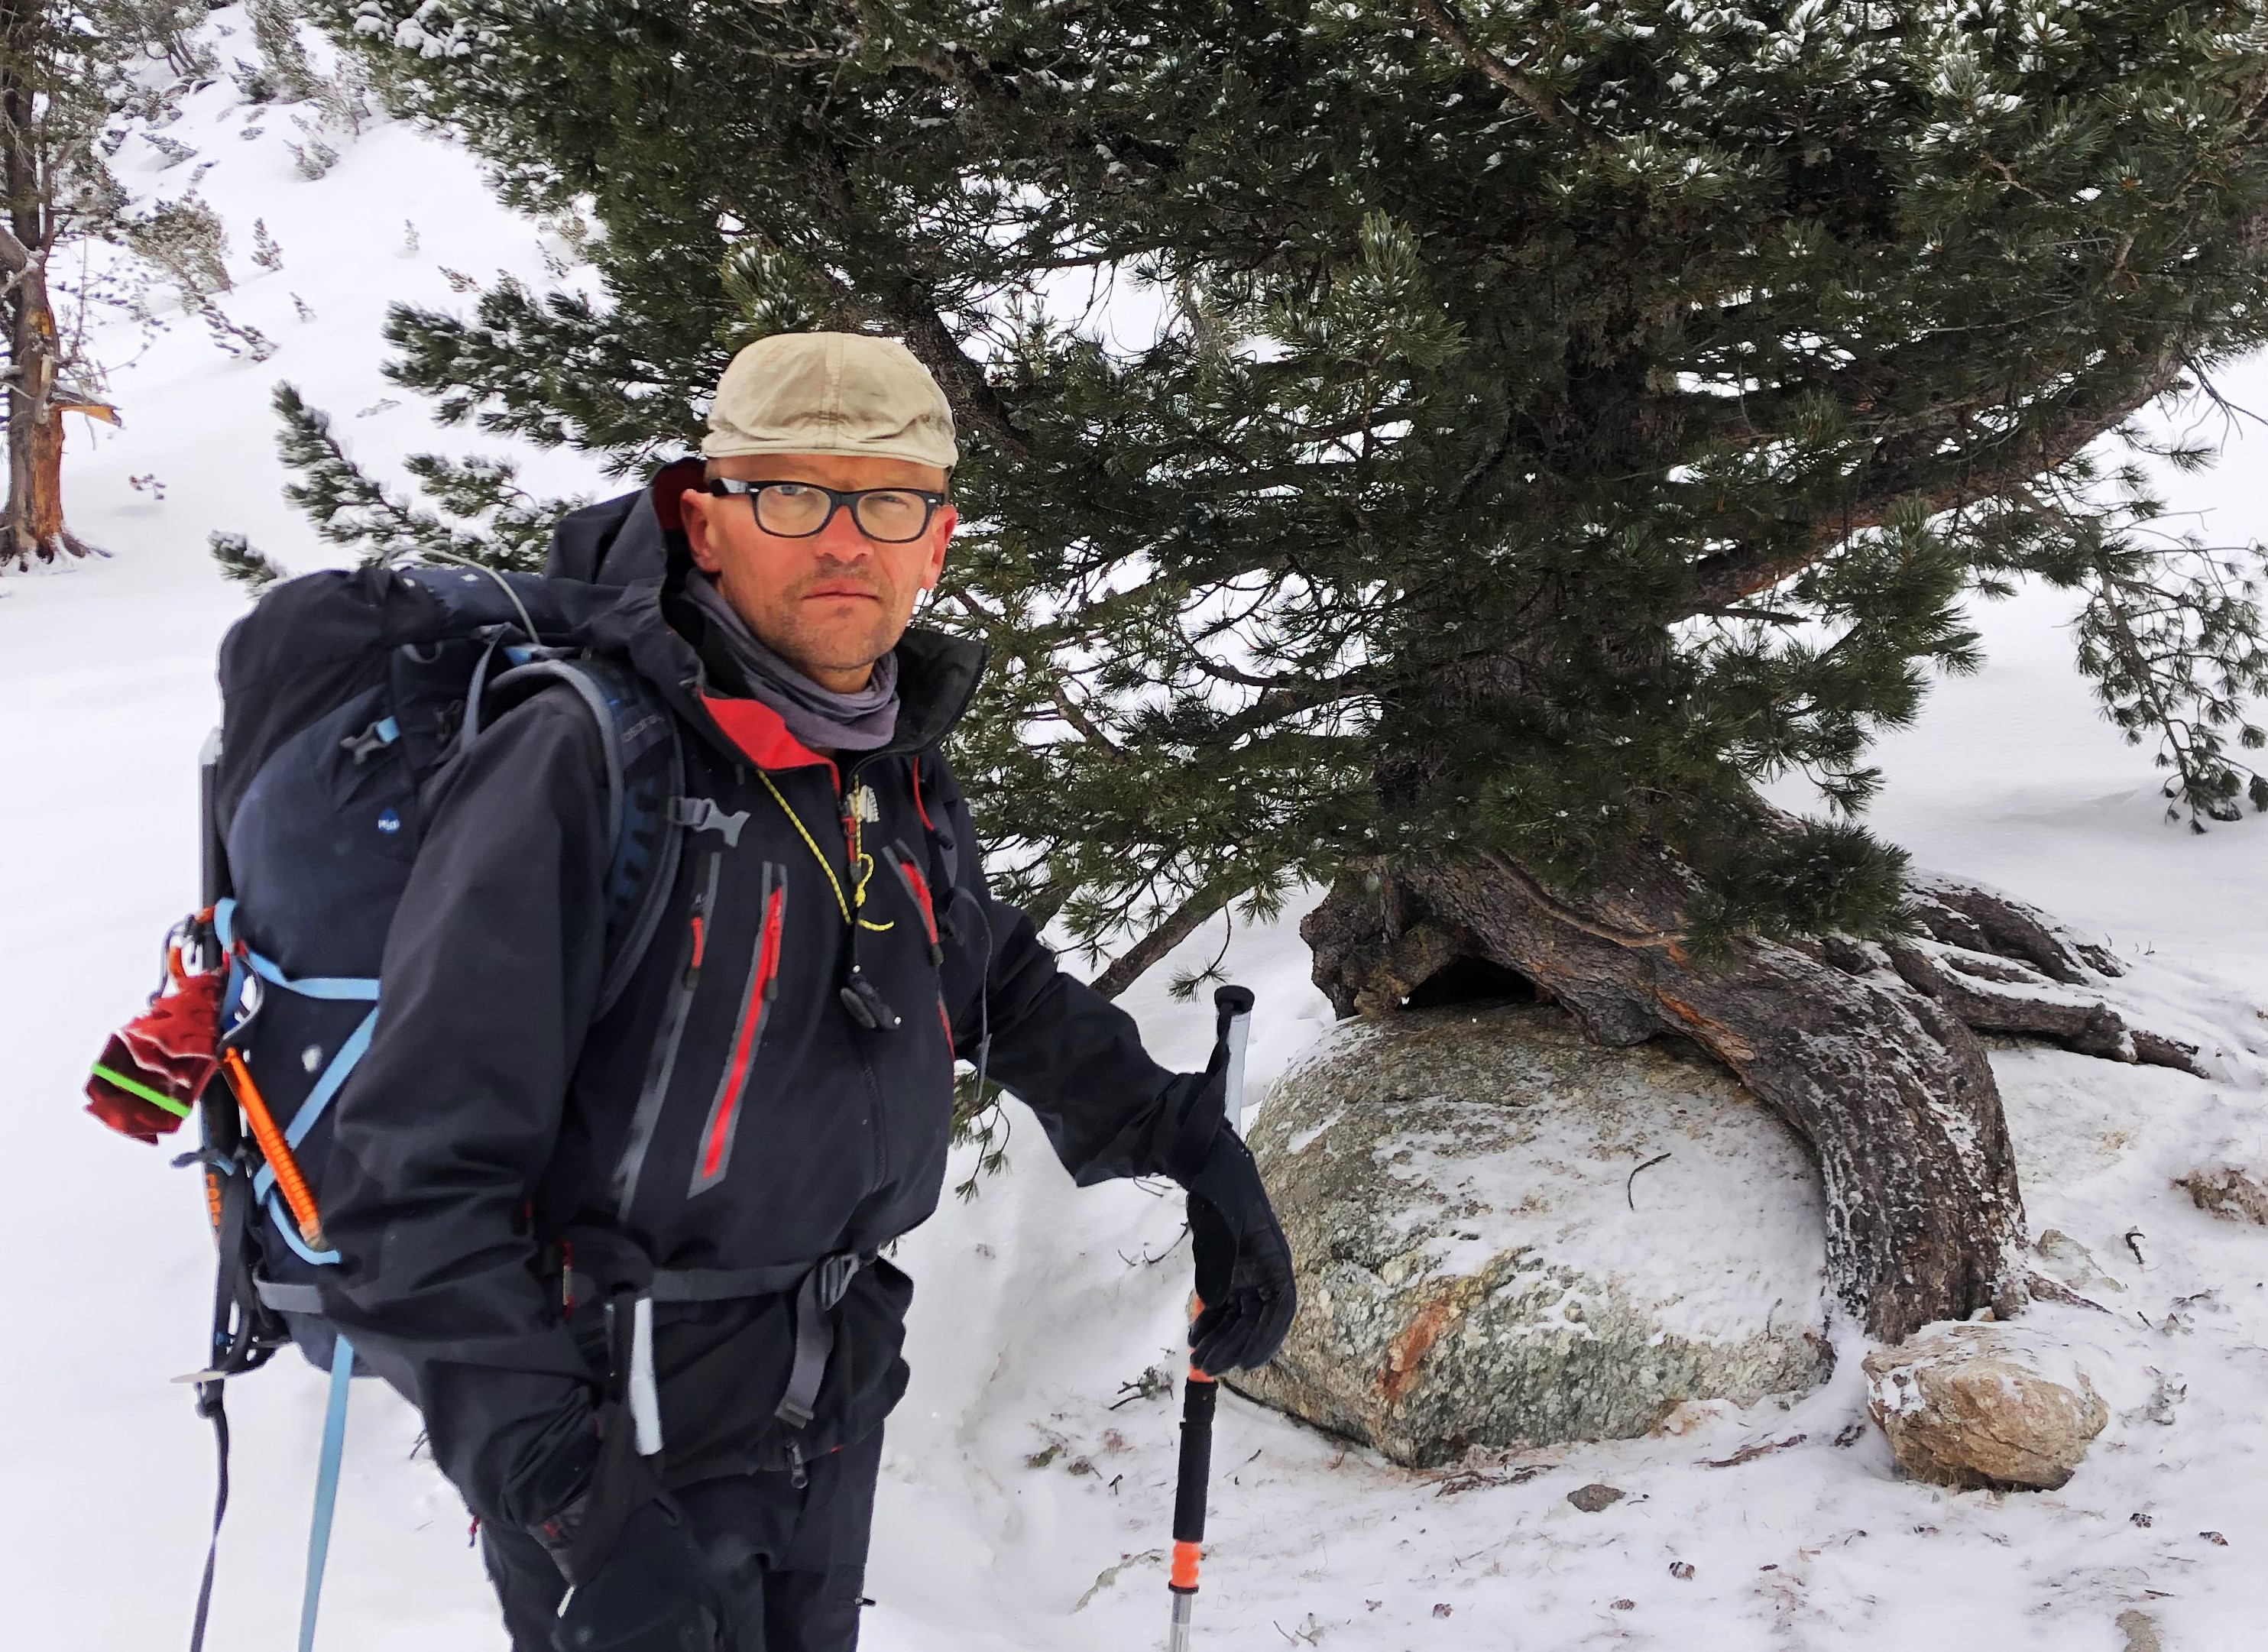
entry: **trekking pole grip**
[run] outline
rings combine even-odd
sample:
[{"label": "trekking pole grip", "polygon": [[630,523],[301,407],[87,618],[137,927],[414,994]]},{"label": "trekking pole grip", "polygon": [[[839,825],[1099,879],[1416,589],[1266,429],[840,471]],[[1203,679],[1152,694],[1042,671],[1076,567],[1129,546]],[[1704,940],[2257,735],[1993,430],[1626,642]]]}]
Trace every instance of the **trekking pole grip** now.
[{"label": "trekking pole grip", "polygon": [[1231,1126],[1241,1130],[1242,1096],[1246,1053],[1251,1014],[1256,999],[1250,989],[1236,985],[1223,985],[1217,989],[1214,997],[1217,1014],[1216,1050],[1226,1056],[1224,1099],[1225,1117]]},{"label": "trekking pole grip", "polygon": [[[1198,1589],[1208,1504],[1211,1436],[1218,1392],[1218,1383],[1191,1361],[1185,1380],[1172,1535],[1174,1539],[1168,1583],[1172,1599],[1169,1652],[1189,1652],[1193,1603]],[[1191,1323],[1203,1309],[1202,1300],[1191,1297]]]},{"label": "trekking pole grip", "polygon": [[1211,1436],[1218,1390],[1215,1380],[1192,1364],[1185,1381],[1173,1531],[1174,1549],[1171,1587],[1178,1593],[1195,1593],[1207,1514]]}]

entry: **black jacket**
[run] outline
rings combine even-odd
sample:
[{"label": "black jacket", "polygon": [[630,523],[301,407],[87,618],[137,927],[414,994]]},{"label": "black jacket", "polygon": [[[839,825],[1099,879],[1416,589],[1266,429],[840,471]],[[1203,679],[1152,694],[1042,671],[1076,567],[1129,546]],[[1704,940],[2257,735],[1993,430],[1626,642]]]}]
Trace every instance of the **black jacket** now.
[{"label": "black jacket", "polygon": [[[895,739],[843,768],[801,749],[760,703],[733,696],[665,615],[684,567],[674,467],[650,489],[569,518],[554,549],[554,571],[623,585],[590,640],[631,662],[680,718],[692,816],[664,921],[615,1006],[596,1018],[609,828],[595,726],[570,694],[542,693],[500,719],[437,785],[427,836],[388,936],[376,1037],[337,1103],[335,1142],[320,1191],[327,1230],[343,1261],[325,1284],[326,1312],[423,1408],[437,1461],[483,1518],[528,1527],[558,1508],[591,1473],[609,1363],[603,1304],[571,1299],[584,1273],[573,1247],[624,1239],[664,1269],[755,1269],[883,1248],[932,1214],[946,1169],[954,1067],[990,1030],[990,1071],[1037,1113],[1062,1161],[1081,1182],[1164,1171],[1195,1089],[1147,1058],[1130,1017],[1062,972],[1024,916],[988,895],[968,808],[937,749],[976,689],[983,652],[964,641],[911,631],[898,648],[902,709]],[[858,1272],[836,1316],[836,1340],[812,1424],[794,1432],[772,1417],[794,1353],[787,1297],[656,1307],[666,1482],[774,1465],[788,1433],[806,1457],[860,1439],[880,1423],[907,1380],[898,1351],[911,1284],[883,1260]],[[899,1024],[871,1031],[843,1003],[855,971]]]}]

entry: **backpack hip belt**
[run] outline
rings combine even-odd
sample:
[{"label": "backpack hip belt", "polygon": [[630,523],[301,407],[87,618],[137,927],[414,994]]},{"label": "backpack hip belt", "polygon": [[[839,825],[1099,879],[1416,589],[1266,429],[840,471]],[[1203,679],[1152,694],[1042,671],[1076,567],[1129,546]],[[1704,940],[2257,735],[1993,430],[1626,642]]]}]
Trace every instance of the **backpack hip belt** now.
[{"label": "backpack hip belt", "polygon": [[[818,1258],[747,1269],[657,1269],[637,1243],[610,1229],[571,1228],[551,1247],[563,1307],[590,1301],[603,1304],[608,1319],[610,1375],[615,1394],[631,1418],[640,1457],[658,1457],[665,1448],[653,1355],[654,1305],[711,1303],[789,1296],[795,1351],[788,1383],[774,1410],[775,1418],[792,1431],[809,1426],[836,1339],[836,1312],[858,1272],[876,1260],[878,1251],[838,1250]],[[787,1453],[799,1484],[802,1474],[800,1449],[791,1441]]]}]

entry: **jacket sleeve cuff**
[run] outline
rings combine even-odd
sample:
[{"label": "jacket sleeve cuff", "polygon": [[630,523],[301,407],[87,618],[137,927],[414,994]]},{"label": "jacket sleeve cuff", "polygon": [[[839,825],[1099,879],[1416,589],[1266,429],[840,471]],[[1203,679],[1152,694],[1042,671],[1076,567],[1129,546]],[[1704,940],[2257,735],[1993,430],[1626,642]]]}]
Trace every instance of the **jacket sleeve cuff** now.
[{"label": "jacket sleeve cuff", "polygon": [[1166,1134],[1162,1169],[1186,1189],[1205,1166],[1223,1130],[1226,1128],[1225,1083],[1221,1073],[1211,1070],[1199,1073],[1177,1075],[1169,1086],[1164,1101]]}]

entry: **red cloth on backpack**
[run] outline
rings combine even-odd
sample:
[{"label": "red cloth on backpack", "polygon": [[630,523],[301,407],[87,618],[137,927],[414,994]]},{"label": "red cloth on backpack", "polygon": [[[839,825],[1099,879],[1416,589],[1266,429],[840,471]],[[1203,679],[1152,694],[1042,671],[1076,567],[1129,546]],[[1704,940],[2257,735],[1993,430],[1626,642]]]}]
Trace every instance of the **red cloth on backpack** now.
[{"label": "red cloth on backpack", "polygon": [[[122,1133],[151,1143],[176,1129],[210,1079],[218,1061],[220,996],[225,984],[225,972],[210,970],[187,977],[109,1039],[86,1086],[90,1113]],[[169,1099],[183,1110],[179,1114],[105,1076],[107,1073]]]}]

